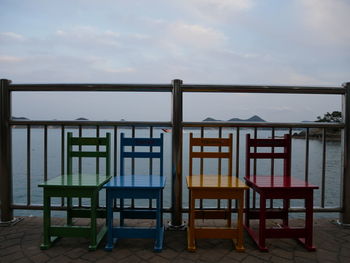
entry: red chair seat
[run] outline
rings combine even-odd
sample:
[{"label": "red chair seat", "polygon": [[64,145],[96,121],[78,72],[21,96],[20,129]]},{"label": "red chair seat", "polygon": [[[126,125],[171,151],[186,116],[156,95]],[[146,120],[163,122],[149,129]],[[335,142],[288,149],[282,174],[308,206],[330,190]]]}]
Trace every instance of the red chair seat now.
[{"label": "red chair seat", "polygon": [[303,180],[293,177],[289,177],[291,178],[287,179],[283,176],[261,175],[256,175],[258,176],[250,177],[251,178],[247,177],[244,178],[249,185],[251,187],[255,189],[266,189],[268,190],[280,188],[282,189],[291,188],[295,189],[300,188],[305,188],[318,189],[318,186],[309,183]]}]

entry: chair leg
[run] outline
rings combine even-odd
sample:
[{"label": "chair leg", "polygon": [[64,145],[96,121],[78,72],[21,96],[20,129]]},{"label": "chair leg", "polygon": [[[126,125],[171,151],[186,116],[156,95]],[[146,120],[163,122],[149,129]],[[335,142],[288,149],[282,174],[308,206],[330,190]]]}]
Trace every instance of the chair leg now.
[{"label": "chair leg", "polygon": [[248,228],[250,224],[249,222],[250,216],[250,193],[249,189],[245,191],[246,199],[246,206],[245,221],[245,226]]},{"label": "chair leg", "polygon": [[286,227],[288,227],[289,223],[289,214],[290,200],[288,199],[284,199],[283,202],[283,209],[284,213],[283,218],[283,225]]},{"label": "chair leg", "polygon": [[227,214],[228,212],[227,217],[227,227],[231,227],[232,225],[232,200],[230,199],[227,200],[228,205]]},{"label": "chair leg", "polygon": [[265,243],[266,241],[265,233],[266,227],[266,199],[264,195],[262,194],[260,194],[260,207],[259,226],[259,235],[258,244],[260,251],[265,252],[269,251],[268,250]]},{"label": "chair leg", "polygon": [[315,251],[316,249],[313,245],[313,191],[309,191],[305,200],[306,210],[305,217],[305,225],[306,231],[305,244],[305,248],[310,251]]},{"label": "chair leg", "polygon": [[242,192],[239,199],[237,199],[238,204],[237,219],[237,226],[238,234],[236,246],[236,251],[240,252],[244,252],[245,248],[244,249],[243,234],[243,218],[244,200],[244,196],[243,192]]},{"label": "chair leg", "polygon": [[49,229],[51,225],[51,220],[50,201],[50,197],[45,193],[45,189],[44,192],[44,202],[43,221],[43,242],[40,247],[40,249],[45,250],[43,249],[48,249],[51,245],[50,237],[49,233]]},{"label": "chair leg", "polygon": [[156,221],[156,237],[154,249],[155,252],[161,252],[161,251],[163,247],[163,229],[161,219],[162,221],[162,202],[161,204],[162,198],[162,194],[160,190],[156,202],[157,202]]},{"label": "chair leg", "polygon": [[72,199],[73,198],[69,197],[67,199],[67,225],[70,226],[72,225]]},{"label": "chair leg", "polygon": [[161,191],[161,202],[160,200],[161,204],[161,225],[163,228],[163,222],[164,224],[163,217],[163,212],[162,214],[163,210],[163,191]]},{"label": "chair leg", "polygon": [[123,227],[124,225],[124,211],[123,213],[124,209],[124,200],[122,197],[120,200],[120,226]]},{"label": "chair leg", "polygon": [[90,241],[89,250],[92,251],[97,249],[97,201],[98,191],[95,191],[92,196],[91,199],[91,215],[90,219],[91,219],[90,225],[91,225]]},{"label": "chair leg", "polygon": [[188,231],[187,229],[188,237],[188,251],[193,252],[196,250],[194,233],[195,223],[195,200],[192,195],[192,191],[189,191],[189,214]]},{"label": "chair leg", "polygon": [[111,198],[111,194],[109,189],[107,189],[106,192],[107,192],[106,197],[107,205],[106,203],[107,215],[107,219],[106,217],[107,223],[107,243],[105,247],[105,250],[108,251],[112,251],[113,247],[114,247],[113,240],[113,198]]}]

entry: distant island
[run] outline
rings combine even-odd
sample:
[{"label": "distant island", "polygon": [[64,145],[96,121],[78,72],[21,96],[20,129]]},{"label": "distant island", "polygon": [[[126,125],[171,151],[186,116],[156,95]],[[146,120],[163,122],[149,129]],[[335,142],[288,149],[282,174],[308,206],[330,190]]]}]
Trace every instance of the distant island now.
[{"label": "distant island", "polygon": [[[256,115],[253,116],[247,119],[233,118],[232,118],[226,121],[239,122],[266,122],[265,120],[260,117]],[[204,121],[221,121],[223,120],[219,120],[209,117],[208,117],[203,120]]]},{"label": "distant island", "polygon": [[14,117],[13,115],[12,119],[15,120],[30,120],[28,118],[24,117]]}]

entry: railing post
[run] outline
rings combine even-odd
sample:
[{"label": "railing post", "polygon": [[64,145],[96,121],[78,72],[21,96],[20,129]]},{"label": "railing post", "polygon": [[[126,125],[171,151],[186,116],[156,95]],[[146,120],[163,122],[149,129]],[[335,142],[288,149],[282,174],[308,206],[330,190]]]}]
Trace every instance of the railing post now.
[{"label": "railing post", "polygon": [[1,79],[0,82],[0,123],[0,189],[1,211],[1,223],[10,222],[14,220],[13,215],[13,210],[11,209],[12,197],[12,178],[11,151],[11,132],[10,128],[9,121],[11,117],[11,96],[9,88],[10,80],[5,79]]},{"label": "railing post", "polygon": [[343,96],[342,105],[342,116],[345,126],[342,132],[342,146],[343,151],[342,180],[341,184],[342,186],[342,203],[343,211],[341,215],[341,224],[350,224],[350,82],[343,84],[343,87],[347,90]]},{"label": "railing post", "polygon": [[182,89],[181,91],[182,80],[176,79],[172,81],[172,91],[172,205],[171,226],[176,228],[182,226],[182,143],[183,145],[182,136],[182,122],[183,118],[182,97]]}]

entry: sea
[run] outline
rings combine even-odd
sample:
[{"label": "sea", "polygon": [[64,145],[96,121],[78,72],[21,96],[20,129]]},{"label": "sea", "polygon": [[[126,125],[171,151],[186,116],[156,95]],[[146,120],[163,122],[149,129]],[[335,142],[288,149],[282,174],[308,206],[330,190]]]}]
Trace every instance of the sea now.
[{"label": "sea", "polygon": [[[29,134],[26,128],[12,128],[13,189],[13,200],[15,204],[43,204],[43,190],[37,186],[44,181],[45,168],[44,159],[44,129],[39,127],[32,127]],[[320,187],[314,193],[314,207],[322,207],[322,192],[324,192],[324,208],[340,207],[341,181],[341,144],[339,140],[326,140],[325,181],[322,180],[323,154],[323,144],[321,140],[315,139],[309,139],[308,176],[309,182]],[[62,132],[60,127],[49,127],[47,131],[47,175],[49,179],[62,174]],[[222,128],[221,137],[228,137],[229,133],[233,133],[233,163],[233,174],[236,174],[238,164],[238,177],[243,178],[245,174],[245,146],[246,134],[250,133],[254,136],[254,129],[239,129],[239,152],[236,151],[237,130],[232,128]],[[164,133],[164,174],[167,179],[167,183],[164,192],[164,207],[168,209],[171,205],[171,155],[172,135],[171,131],[153,127],[152,137],[159,137],[160,133]],[[306,163],[306,139],[292,138],[292,175],[298,178],[305,179]],[[113,128],[101,127],[99,131],[100,137],[111,132],[112,144],[111,158],[112,162],[112,174],[119,174],[119,147],[120,133],[124,133],[126,137],[132,136],[132,129],[118,127],[116,137]],[[189,136],[192,132],[194,137],[201,137],[201,129],[189,129],[185,128],[183,134],[183,154],[182,193],[183,207],[188,207],[188,193],[185,178],[188,174]],[[150,160],[136,160],[134,174],[149,172]],[[261,174],[271,172],[271,163],[268,159],[256,162],[256,170]],[[204,163],[204,173],[209,174],[217,172],[219,162],[207,159]],[[43,211],[37,210],[15,210],[15,216],[41,216]],[[151,137],[150,129],[138,128],[134,130],[135,137]],[[95,171],[95,160],[83,161],[83,172]],[[219,129],[209,128],[204,128],[204,137],[219,137]],[[271,130],[263,129],[258,129],[257,138],[270,138],[272,134]],[[96,129],[92,127],[82,129],[82,136],[96,136]],[[281,173],[282,167],[282,162],[276,161],[274,165],[275,174]],[[217,200],[207,200],[202,203],[206,207],[217,206]],[[78,136],[79,130],[73,127],[65,129],[64,133],[73,132],[74,136]],[[282,128],[282,130],[275,130],[275,136],[279,137],[290,131]],[[135,200],[135,206],[148,206],[150,202]],[[301,200],[293,200],[291,206],[300,207],[304,205]],[[152,164],[154,174],[159,173],[158,164],[155,160]],[[104,189],[100,195],[100,205],[104,205],[105,199]],[[227,162],[222,161],[222,173],[227,172]],[[52,204],[61,204],[61,198],[53,198]],[[127,173],[131,173],[131,161],[126,166]],[[117,144],[117,157],[114,157],[114,144]],[[318,213],[318,216],[331,216],[327,213]],[[199,161],[194,166],[195,171],[199,169]],[[280,206],[280,201],[274,201],[274,206]],[[61,212],[55,212],[57,216],[63,216]],[[224,208],[226,203],[223,199],[221,203]],[[83,204],[89,204],[87,200],[82,200]],[[28,148],[28,136],[30,140],[30,147]],[[237,153],[240,161],[236,163]],[[101,161],[101,169],[104,169]],[[31,156],[28,158],[28,151]],[[116,143],[113,138],[117,138]]]}]

